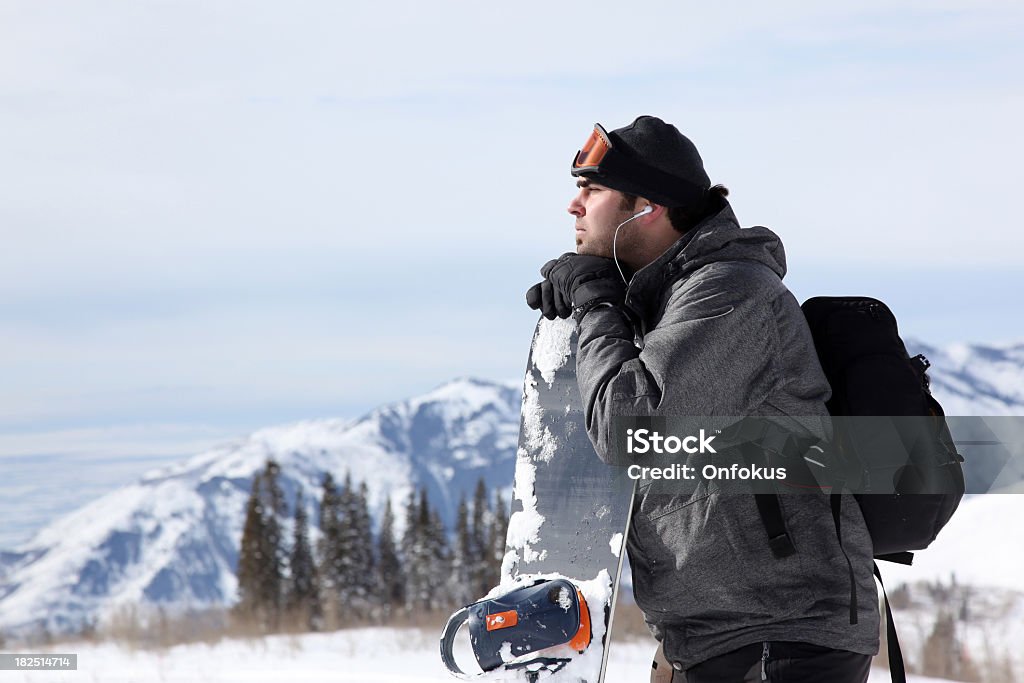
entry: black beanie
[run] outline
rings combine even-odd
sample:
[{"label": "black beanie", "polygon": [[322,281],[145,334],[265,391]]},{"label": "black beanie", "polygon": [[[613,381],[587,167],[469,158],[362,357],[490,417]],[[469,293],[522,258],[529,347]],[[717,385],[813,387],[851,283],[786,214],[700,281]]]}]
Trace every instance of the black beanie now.
[{"label": "black beanie", "polygon": [[710,180],[704,169],[702,160],[694,144],[673,125],[653,116],[644,115],[636,118],[630,125],[608,132],[613,150],[639,165],[634,173],[618,172],[611,175],[601,171],[574,172],[601,184],[628,194],[638,195],[668,207],[695,206],[702,202],[710,186]]}]

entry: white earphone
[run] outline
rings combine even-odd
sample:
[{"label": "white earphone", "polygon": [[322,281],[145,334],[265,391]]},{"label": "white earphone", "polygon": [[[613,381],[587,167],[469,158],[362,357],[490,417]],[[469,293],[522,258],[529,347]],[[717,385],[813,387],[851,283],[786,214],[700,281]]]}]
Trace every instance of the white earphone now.
[{"label": "white earphone", "polygon": [[626,278],[617,257],[617,237],[620,229],[627,223],[642,216],[653,212],[653,206],[647,205],[644,209],[619,224],[616,229],[613,236],[612,253],[612,257],[623,281],[628,286],[629,282]]}]

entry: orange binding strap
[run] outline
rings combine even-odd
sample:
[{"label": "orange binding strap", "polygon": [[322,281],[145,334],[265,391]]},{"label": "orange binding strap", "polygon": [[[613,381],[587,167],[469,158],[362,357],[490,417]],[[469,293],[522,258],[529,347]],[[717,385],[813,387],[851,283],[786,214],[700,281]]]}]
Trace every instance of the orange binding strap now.
[{"label": "orange binding strap", "polygon": [[580,627],[576,634],[569,643],[572,648],[578,652],[582,652],[589,646],[591,639],[591,625],[589,609],[586,600],[581,592],[577,589],[578,600],[580,608]]}]

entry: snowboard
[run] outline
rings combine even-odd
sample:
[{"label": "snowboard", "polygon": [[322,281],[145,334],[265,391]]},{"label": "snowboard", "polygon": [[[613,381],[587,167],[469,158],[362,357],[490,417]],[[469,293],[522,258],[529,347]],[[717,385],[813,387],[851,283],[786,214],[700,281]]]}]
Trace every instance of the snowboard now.
[{"label": "snowboard", "polygon": [[526,370],[511,515],[508,528],[501,584],[492,595],[540,578],[566,578],[577,586],[590,611],[591,643],[582,653],[570,652],[568,646],[562,646],[569,661],[559,671],[504,671],[503,681],[556,681],[560,683],[601,683],[605,675],[615,603],[624,555],[635,483],[622,467],[608,466],[601,461],[588,437],[576,373],[577,328],[572,319],[548,320],[542,317],[535,329]]}]

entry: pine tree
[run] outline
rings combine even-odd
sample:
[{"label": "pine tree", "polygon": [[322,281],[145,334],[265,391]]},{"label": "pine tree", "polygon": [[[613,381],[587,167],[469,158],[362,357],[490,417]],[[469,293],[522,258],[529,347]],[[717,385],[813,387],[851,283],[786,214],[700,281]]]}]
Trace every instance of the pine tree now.
[{"label": "pine tree", "polygon": [[264,539],[261,550],[263,557],[263,569],[261,577],[261,599],[266,608],[269,629],[277,629],[282,608],[284,569],[284,549],[279,515],[285,514],[284,496],[279,483],[280,467],[274,460],[268,460],[261,478],[262,484],[260,491],[265,529]]},{"label": "pine tree", "polygon": [[425,488],[417,496],[413,491],[406,505],[406,526],[402,541],[402,553],[406,579],[405,603],[407,608],[418,612],[451,607],[452,599],[445,580],[451,573],[452,560],[445,529],[437,511],[431,508]]},{"label": "pine tree", "polygon": [[321,501],[319,509],[318,523],[318,527],[322,532],[327,530],[337,519],[338,490],[332,475],[328,472],[323,475],[321,486]]},{"label": "pine tree", "polygon": [[360,599],[358,582],[359,566],[358,532],[357,523],[357,495],[354,490],[350,474],[347,473],[339,498],[339,518],[337,542],[333,564],[336,569],[335,595],[342,610],[341,617],[346,622],[356,621],[363,616],[363,604]]},{"label": "pine tree", "polygon": [[317,549],[318,563],[318,575],[320,583],[320,603],[326,625],[331,628],[339,626],[341,606],[338,600],[338,590],[341,569],[338,565],[340,554],[340,494],[334,479],[330,473],[325,473],[321,483],[321,494],[318,524],[321,534]]},{"label": "pine tree", "polygon": [[351,557],[351,583],[354,607],[361,618],[373,617],[379,611],[375,598],[375,585],[374,581],[376,564],[373,539],[372,522],[369,512],[368,488],[364,480],[360,485],[358,491],[353,490],[350,502],[351,545],[349,550]]},{"label": "pine tree", "polygon": [[432,573],[435,565],[432,546],[431,515],[426,490],[422,489],[418,498],[413,492],[407,506],[407,523],[402,545],[407,575],[406,603],[408,608],[417,611],[432,611],[435,593],[433,585],[437,575]]},{"label": "pine tree", "polygon": [[266,532],[260,491],[262,487],[262,475],[258,473],[254,476],[246,507],[246,512],[237,567],[238,593],[238,602],[234,609],[235,614],[247,620],[259,621],[263,609],[261,585],[263,570],[263,546]]},{"label": "pine tree", "polygon": [[394,610],[404,605],[405,600],[406,576],[398,552],[394,535],[394,518],[390,499],[387,499],[383,513],[378,537],[377,552],[378,561],[377,570],[378,604],[382,605],[384,618],[389,617]]},{"label": "pine tree", "polygon": [[477,483],[474,494],[472,525],[470,531],[472,564],[470,570],[470,578],[474,594],[484,595],[497,583],[492,580],[490,568],[492,563],[491,552],[493,530],[492,525],[492,513],[490,509],[486,485],[482,476]]},{"label": "pine tree", "polygon": [[333,564],[337,554],[336,547],[338,543],[339,521],[339,493],[331,473],[325,473],[321,485],[321,495],[318,524],[321,533],[321,537],[318,544],[319,574],[322,589],[326,595],[333,593],[337,586],[338,574],[338,568]]},{"label": "pine tree", "polygon": [[317,574],[308,537],[308,524],[303,493],[300,487],[296,495],[293,538],[289,564],[290,572],[287,595],[287,609],[308,628],[314,630],[319,627],[321,616]]},{"label": "pine tree", "polygon": [[437,509],[428,509],[427,538],[427,558],[426,575],[429,586],[427,602],[429,610],[448,609],[453,606],[455,602],[445,578],[452,574],[452,561],[447,534]]},{"label": "pine tree", "polygon": [[499,490],[497,491],[493,516],[493,524],[491,536],[492,540],[488,576],[488,585],[495,586],[500,582],[501,567],[506,550],[506,541],[510,511]]},{"label": "pine tree", "polygon": [[407,609],[415,611],[421,609],[424,590],[423,563],[424,559],[423,550],[424,546],[423,533],[423,527],[420,521],[420,510],[416,492],[412,491],[406,503],[404,511],[405,525],[401,543],[403,565],[406,569],[405,578],[405,604]]},{"label": "pine tree", "polygon": [[449,591],[454,601],[458,605],[469,604],[478,593],[473,582],[472,571],[476,559],[474,555],[475,549],[470,529],[468,507],[464,494],[460,499],[456,515],[456,523],[454,544],[452,554],[451,572],[449,578]]},{"label": "pine tree", "polygon": [[236,614],[264,629],[276,630],[281,610],[283,571],[283,550],[278,515],[283,512],[283,494],[278,483],[279,466],[269,459],[263,471],[255,475],[247,505],[237,569],[239,600],[235,608]]},{"label": "pine tree", "polygon": [[360,534],[365,554],[364,577],[364,585],[368,598],[373,605],[379,605],[377,585],[375,579],[377,567],[379,560],[376,551],[375,537],[373,531],[373,520],[370,514],[370,502],[367,484],[363,480],[360,491]]}]

